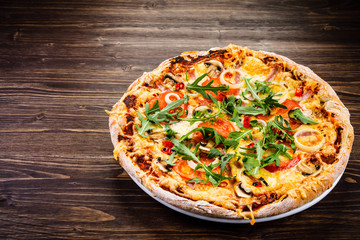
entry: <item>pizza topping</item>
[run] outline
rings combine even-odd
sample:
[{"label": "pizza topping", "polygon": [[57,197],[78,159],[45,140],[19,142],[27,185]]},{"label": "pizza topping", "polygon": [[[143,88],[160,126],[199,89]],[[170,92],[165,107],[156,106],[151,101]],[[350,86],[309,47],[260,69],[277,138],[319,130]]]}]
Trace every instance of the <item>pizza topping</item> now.
[{"label": "pizza topping", "polygon": [[[230,133],[235,131],[235,129],[233,125],[230,121],[227,120],[222,118],[219,118],[215,121],[217,122],[204,122],[199,124],[199,128],[202,127],[210,128],[214,129],[216,133],[220,135],[224,138],[226,138],[228,137]],[[205,135],[209,133],[197,131],[193,134],[193,138],[196,142],[200,142],[201,141],[205,138],[206,138],[210,137]]]},{"label": "pizza topping", "polygon": [[180,98],[180,96],[178,94],[171,92],[167,93],[166,92],[164,99],[166,104],[168,104],[172,102],[173,101],[179,100]]},{"label": "pizza topping", "polygon": [[[247,100],[251,100],[250,99],[245,97],[245,95],[249,93],[251,94],[254,101],[252,101],[252,105],[251,106],[243,107],[237,107],[237,112],[241,114],[256,115],[263,114],[261,115],[266,115],[270,114],[271,109],[275,108],[276,107],[286,109],[286,106],[280,104],[278,100],[277,100],[273,98],[277,95],[272,91],[268,89],[270,88],[265,84],[264,86],[264,83],[255,82],[255,89],[250,83],[250,79],[246,78],[244,78],[245,84],[246,82],[246,87],[245,91],[242,92],[242,96]],[[265,98],[261,98],[258,94],[259,93],[265,93],[268,92],[268,94]]]},{"label": "pizza topping", "polygon": [[128,95],[128,97],[127,95],[123,101],[128,109],[133,108],[136,104],[136,96],[132,95]]},{"label": "pizza topping", "polygon": [[242,84],[241,77],[241,72],[238,70],[234,69],[222,71],[222,73],[220,76],[220,82],[225,85],[229,86],[230,89],[238,89],[240,88]]},{"label": "pizza topping", "polygon": [[[263,138],[255,143],[253,149],[256,153],[242,152],[239,153],[243,156],[242,160],[245,168],[248,175],[254,175],[258,174],[259,169],[263,167],[267,166],[275,162],[275,166],[280,167],[280,156],[284,156],[288,158],[288,159],[292,159],[291,155],[287,151],[291,148],[280,142],[277,139],[279,138],[290,141],[290,145],[293,150],[295,149],[294,138],[287,132],[291,132],[290,124],[279,115],[275,117],[273,121],[269,121],[266,126],[263,130]],[[264,158],[265,151],[270,151],[273,153],[265,157]]]},{"label": "pizza topping", "polygon": [[227,86],[211,86],[214,81],[215,80],[210,80],[206,85],[202,86],[201,83],[199,86],[199,82],[205,78],[207,74],[205,73],[199,77],[192,83],[188,83],[187,87],[190,91],[191,90],[195,91],[201,94],[204,98],[209,99],[210,99],[210,96],[206,93],[209,92],[209,91],[215,93],[213,94],[218,94],[218,91],[228,91],[229,87]]},{"label": "pizza topping", "polygon": [[280,171],[292,168],[292,167],[296,166],[301,159],[299,155],[291,159],[284,161],[282,161],[278,167],[275,163],[273,163],[269,165],[264,167],[267,171],[272,172]]},{"label": "pizza topping", "polygon": [[215,142],[211,140],[210,140],[206,143],[204,143],[200,142],[199,150],[204,153],[208,154],[210,153],[212,148],[215,146]]},{"label": "pizza topping", "polygon": [[210,114],[214,111],[208,106],[200,106],[196,108],[195,108],[193,112],[194,116],[199,116],[209,114]]},{"label": "pizza topping", "polygon": [[162,142],[163,148],[161,150],[162,152],[167,154],[170,155],[171,155],[173,151],[170,149],[175,145],[170,141],[166,140]]},{"label": "pizza topping", "polygon": [[296,87],[295,94],[296,97],[301,97],[303,93],[303,88],[302,87],[298,87],[297,89]]},{"label": "pizza topping", "polygon": [[292,100],[288,99],[287,99],[281,104],[283,105],[287,108],[281,108],[277,109],[277,110],[276,114],[281,115],[285,118],[288,118],[287,113],[288,115],[288,112],[296,108],[301,108],[299,104],[296,102]]},{"label": "pizza topping", "polygon": [[222,63],[216,60],[210,60],[204,63],[207,68],[207,75],[212,78],[215,78],[219,76],[219,75],[223,70],[224,69]]},{"label": "pizza topping", "polygon": [[173,85],[177,84],[181,82],[181,80],[173,74],[171,73],[166,73],[165,76],[165,81],[170,80],[172,82],[172,86]]},{"label": "pizza topping", "polygon": [[174,120],[175,118],[179,113],[175,112],[170,114],[170,110],[174,110],[178,108],[180,105],[184,103],[185,99],[178,99],[180,100],[173,101],[167,105],[162,109],[161,110],[159,106],[159,102],[157,99],[156,101],[152,107],[152,108],[149,107],[149,103],[146,103],[145,108],[145,114],[147,118],[148,119],[144,119],[143,115],[138,111],[138,117],[141,122],[141,127],[139,127],[136,123],[135,125],[139,135],[143,137],[147,137],[146,133],[150,130],[154,129],[155,127],[151,125],[155,124],[160,125],[160,122],[169,122],[170,120]]},{"label": "pizza topping", "polygon": [[200,122],[209,121],[211,122],[216,121],[217,117],[219,117],[222,113],[222,107],[221,102],[217,101],[212,95],[208,95],[215,104],[211,110],[208,106],[201,106],[194,109],[193,116],[190,118],[180,118],[180,120],[187,121],[191,123],[192,124],[196,122]]},{"label": "pizza topping", "polygon": [[250,189],[245,186],[246,185],[241,182],[237,182],[239,183],[234,184],[234,191],[237,196],[237,197],[244,198],[250,198],[252,195],[252,193]]},{"label": "pizza topping", "polygon": [[310,175],[315,177],[319,175],[321,173],[322,169],[322,165],[318,164],[314,164],[309,161],[303,161],[305,160],[301,161],[300,161],[296,168],[297,168],[297,170],[301,172],[304,176],[310,176]]},{"label": "pizza topping", "polygon": [[154,160],[154,164],[163,172],[169,172],[172,168],[172,166],[166,163],[167,162],[163,160],[159,157]]},{"label": "pizza topping", "polygon": [[[172,148],[177,154],[184,155],[183,159],[188,160],[193,160],[198,164],[194,170],[203,169],[205,173],[206,180],[197,178],[191,180],[192,182],[201,183],[206,183],[210,181],[214,187],[218,186],[224,180],[228,179],[232,179],[234,177],[226,177],[225,172],[226,165],[230,160],[234,156],[230,154],[223,155],[218,163],[214,164],[212,163],[208,165],[200,161],[199,156],[198,158],[197,153],[200,143],[196,146],[193,153],[183,142],[176,139],[170,139],[174,143],[174,147]],[[221,167],[219,173],[212,171],[217,168],[217,167]]]},{"label": "pizza topping", "polygon": [[184,83],[178,83],[175,85],[175,89],[178,91],[179,91],[185,88],[185,87]]},{"label": "pizza topping", "polygon": [[325,143],[325,139],[323,135],[318,130],[314,129],[304,129],[296,132],[296,134],[294,135],[296,147],[306,152],[315,152],[319,150],[323,145]]},{"label": "pizza topping", "polygon": [[289,112],[289,117],[300,121],[304,124],[317,124],[319,123],[310,118],[305,116],[301,110],[300,109],[296,109],[294,110]]},{"label": "pizza topping", "polygon": [[243,125],[244,127],[249,129],[250,127],[250,117],[246,116],[244,116],[243,121]]}]

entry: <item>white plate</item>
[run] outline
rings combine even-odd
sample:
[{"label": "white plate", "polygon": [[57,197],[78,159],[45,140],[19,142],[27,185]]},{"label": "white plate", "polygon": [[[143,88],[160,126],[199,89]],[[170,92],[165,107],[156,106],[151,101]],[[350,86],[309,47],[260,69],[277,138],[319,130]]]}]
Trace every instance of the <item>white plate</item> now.
[{"label": "white plate", "polygon": [[[130,176],[137,185],[145,192],[154,199],[164,205],[176,211],[184,214],[189,216],[204,220],[216,222],[227,223],[235,223],[239,224],[250,223],[251,219],[250,220],[238,219],[218,218],[206,216],[187,211],[180,208],[174,206],[154,196],[153,195],[150,190],[149,190],[134,178]],[[265,222],[279,219],[290,216],[294,214],[298,213],[307,209],[314,205],[324,198],[325,196],[329,194],[339,181],[343,173],[334,181],[332,187],[327,190],[314,200],[288,212],[273,216],[262,218],[257,218],[255,219],[257,223],[261,222]]]}]

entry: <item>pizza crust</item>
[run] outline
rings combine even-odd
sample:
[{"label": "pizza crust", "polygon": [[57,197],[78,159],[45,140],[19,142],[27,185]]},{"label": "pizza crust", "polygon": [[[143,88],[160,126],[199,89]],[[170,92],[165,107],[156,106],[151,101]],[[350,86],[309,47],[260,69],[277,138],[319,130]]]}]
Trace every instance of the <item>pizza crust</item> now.
[{"label": "pizza crust", "polygon": [[[259,53],[269,56],[275,57],[287,63],[290,68],[294,68],[299,72],[307,76],[320,83],[321,86],[325,88],[324,92],[329,95],[328,99],[325,99],[327,111],[336,113],[337,118],[342,122],[343,131],[340,151],[338,155],[338,161],[332,166],[333,171],[328,174],[319,189],[306,188],[302,190],[306,193],[306,198],[288,196],[282,199],[266,205],[254,211],[254,217],[259,218],[276,215],[287,212],[313,200],[320,195],[326,190],[330,188],[335,180],[341,175],[345,168],[349,158],[354,138],[354,133],[353,128],[350,123],[350,116],[349,112],[340,100],[335,92],[328,83],[323,80],[310,69],[307,67],[300,65],[285,57],[274,53],[260,51]],[[133,164],[131,160],[124,151],[120,151],[118,157],[120,163],[127,173],[152,192],[154,197],[158,198],[174,206],[188,211],[207,216],[218,218],[241,219],[244,217],[234,211],[219,207],[202,200],[196,201],[181,197],[163,189],[147,179],[143,171],[137,166]],[[157,75],[170,64],[170,58],[161,63],[155,70],[150,73],[145,73],[130,85],[127,91],[128,92],[143,84],[145,80],[153,75]],[[119,142],[118,135],[122,132],[119,126],[122,122],[119,122],[118,116],[114,114],[110,114],[109,125],[112,142],[115,148]],[[128,95],[125,93],[119,101],[114,106],[112,110],[124,108],[123,100]],[[204,55],[209,52],[204,51],[195,53],[197,56]],[[209,50],[218,50],[222,48],[213,48]]]}]

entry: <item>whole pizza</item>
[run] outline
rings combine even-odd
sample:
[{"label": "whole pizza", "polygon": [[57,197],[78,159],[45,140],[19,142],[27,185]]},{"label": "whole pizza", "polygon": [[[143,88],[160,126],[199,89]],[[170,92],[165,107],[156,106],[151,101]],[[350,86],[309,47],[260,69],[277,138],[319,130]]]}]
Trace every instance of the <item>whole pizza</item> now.
[{"label": "whole pizza", "polygon": [[284,57],[273,53],[252,50],[234,45],[230,45],[224,48],[213,48],[206,52],[186,52],[177,57],[164,61],[153,72],[145,73],[131,85],[109,114],[111,138],[114,146],[114,156],[126,171],[130,175],[152,192],[155,197],[184,210],[216,218],[251,219],[271,216],[289,211],[311,201],[331,187],[333,183],[344,171],[351,151],[354,135],[347,110],[331,87],[311,70]]}]

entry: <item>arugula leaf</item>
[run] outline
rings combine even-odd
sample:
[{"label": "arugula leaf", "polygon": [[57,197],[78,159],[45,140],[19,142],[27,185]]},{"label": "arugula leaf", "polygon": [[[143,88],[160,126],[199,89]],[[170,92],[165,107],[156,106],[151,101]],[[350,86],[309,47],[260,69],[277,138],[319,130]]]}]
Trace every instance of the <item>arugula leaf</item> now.
[{"label": "arugula leaf", "polygon": [[187,84],[187,89],[193,90],[200,93],[204,98],[209,99],[209,95],[204,91],[210,91],[216,94],[217,94],[218,91],[228,91],[229,87],[228,86],[224,86],[212,87],[211,85],[214,81],[215,80],[211,80],[207,85],[203,86],[197,84],[208,74],[206,73],[197,78],[193,83],[189,84]]},{"label": "arugula leaf", "polygon": [[168,165],[175,166],[175,164],[173,164],[174,159],[175,155],[175,152],[174,152],[170,155],[169,159],[165,159],[165,161]]},{"label": "arugula leaf", "polygon": [[173,137],[177,134],[179,133],[177,132],[176,132],[170,128],[169,124],[167,123],[165,126],[166,135],[168,138],[172,138]]},{"label": "arugula leaf", "polygon": [[[195,171],[199,169],[204,169],[206,178],[206,181],[194,180],[196,182],[206,183],[210,181],[215,187],[219,185],[223,180],[235,178],[233,177],[227,177],[223,174],[225,167],[226,163],[232,158],[226,159],[228,158],[221,159],[219,163],[207,165],[201,162],[200,160],[196,155],[196,153],[194,153],[182,142],[174,138],[170,140],[172,141],[174,145],[175,146],[171,149],[174,150],[177,154],[184,155],[183,159],[190,160],[194,160],[197,164],[196,168],[193,170]],[[212,170],[219,166],[219,165],[224,164],[224,166],[222,169],[220,174],[213,172]],[[225,163],[222,162],[225,161]]]},{"label": "arugula leaf", "polygon": [[218,119],[216,118],[222,115],[222,107],[221,102],[217,101],[210,93],[209,96],[215,104],[215,108],[218,109],[214,112],[216,113],[211,114],[206,110],[198,111],[191,117],[193,118],[179,118],[179,120],[187,121],[191,123],[189,124],[192,124],[198,121],[207,121],[214,122]]},{"label": "arugula leaf", "polygon": [[255,84],[256,88],[258,93],[266,94],[270,92],[271,91],[273,90],[268,86],[270,85],[267,85],[272,83],[268,81],[264,81],[262,82],[256,81]]},{"label": "arugula leaf", "polygon": [[[260,168],[260,162],[254,157],[248,157],[246,156],[242,159],[243,163],[243,164],[246,170],[246,173],[250,175],[254,175],[258,174],[258,172]],[[242,155],[244,154],[242,153],[241,153]]]},{"label": "arugula leaf", "polygon": [[199,160],[197,156],[192,152],[190,150],[184,143],[180,141],[175,138],[172,138],[171,140],[174,145],[175,146],[171,149],[173,150],[177,153],[181,155],[184,155],[188,157],[192,160],[199,162]]},{"label": "arugula leaf", "polygon": [[262,99],[258,96],[257,92],[251,85],[249,81],[252,79],[248,78],[243,78],[246,84],[246,88],[244,92],[242,92],[243,98],[247,93],[251,93],[252,96],[254,100],[258,101],[256,102],[261,102]]},{"label": "arugula leaf", "polygon": [[199,127],[192,130],[186,134],[181,137],[180,140],[181,142],[189,138],[188,137],[188,136],[193,133],[199,131],[201,132],[205,139],[210,139],[214,138],[214,140],[216,144],[217,145],[224,142],[224,137],[218,133],[215,129],[208,127]]},{"label": "arugula leaf", "polygon": [[150,125],[155,124],[160,125],[160,122],[170,122],[170,120],[175,120],[176,115],[180,115],[183,113],[176,113],[178,112],[170,113],[169,112],[169,111],[177,108],[186,100],[184,99],[178,99],[180,100],[173,101],[166,106],[165,108],[161,109],[159,107],[159,103],[157,100],[154,105],[150,110],[148,101],[145,105],[145,114],[147,118],[146,120],[139,111],[137,112],[139,120],[140,120],[142,124],[141,129],[136,123],[135,126],[140,136],[144,137],[145,138],[149,136],[150,135],[145,135],[146,132],[155,128],[154,127]]},{"label": "arugula leaf", "polygon": [[255,116],[260,114],[265,115],[267,114],[267,111],[265,109],[256,107],[257,106],[252,106],[242,107],[238,106],[240,107],[237,107],[237,111],[239,114],[248,115],[253,115]]},{"label": "arugula leaf", "polygon": [[[249,149],[240,148],[246,150],[255,151],[255,153],[251,152],[239,152],[243,157],[242,161],[246,170],[249,175],[254,175],[258,173],[259,169],[266,166],[271,164],[275,161],[278,166],[280,165],[280,161],[279,157],[282,155],[290,159],[292,159],[291,155],[287,152],[290,148],[283,144],[277,143],[279,138],[290,141],[292,150],[296,150],[295,149],[294,137],[287,132],[292,130],[288,121],[284,120],[281,115],[277,115],[279,116],[275,116],[274,121],[268,121],[266,126],[262,129],[263,135],[263,139],[256,142],[253,148]],[[265,158],[263,156],[266,150],[268,150],[270,149],[275,152]]]},{"label": "arugula leaf", "polygon": [[[164,121],[170,121],[167,119],[175,119],[175,115],[182,115],[182,111],[181,113],[173,112],[175,113],[169,113],[169,111],[177,108],[182,104],[184,103],[185,99],[178,99],[180,100],[173,101],[168,104],[167,105],[166,107],[160,110],[153,111],[153,108],[147,112],[145,109],[145,113],[147,116],[149,121],[151,121],[155,123],[158,123]],[[157,105],[158,107],[158,104],[156,104],[153,106]],[[152,114],[150,114],[154,112],[156,113]],[[145,104],[148,105],[148,103]]]},{"label": "arugula leaf", "polygon": [[252,130],[248,130],[244,132],[239,131],[235,131],[230,133],[227,139],[225,139],[223,143],[226,149],[227,148],[231,148],[229,147],[233,146],[235,150],[239,144],[241,139],[245,139],[246,137],[250,135],[251,131]]},{"label": "arugula leaf", "polygon": [[215,148],[211,148],[210,151],[210,152],[207,157],[210,159],[223,155],[219,150]]},{"label": "arugula leaf", "polygon": [[318,122],[317,122],[312,119],[305,116],[304,115],[300,109],[296,109],[294,110],[289,112],[289,117],[294,119],[296,120],[300,120],[302,123],[307,124],[318,124]]},{"label": "arugula leaf", "polygon": [[189,180],[188,180],[185,182],[194,183],[201,183],[205,184],[205,181],[203,179],[199,178],[194,178]]},{"label": "arugula leaf", "polygon": [[[278,95],[276,95],[270,88],[265,88],[263,84],[259,82],[255,82],[257,89],[255,89],[251,86],[249,78],[244,78],[244,80],[247,86],[245,90],[242,94],[245,99],[245,94],[250,93],[255,101],[254,101],[249,109],[243,109],[250,112],[248,113],[241,113],[244,114],[255,115],[260,114],[266,115],[269,114],[272,108],[278,107],[286,109],[286,106],[283,105],[278,102],[279,101],[273,98]],[[268,91],[269,94],[263,100],[258,94],[258,93],[263,91]],[[258,109],[257,111],[262,111],[262,113],[258,113],[256,114],[256,110],[253,109]]]},{"label": "arugula leaf", "polygon": [[[137,115],[138,113],[138,117],[142,124],[141,125],[141,129],[136,123],[135,126],[137,130],[139,135],[145,138],[149,135],[145,135],[145,131],[146,132],[153,129],[155,128],[150,125],[153,123],[145,119],[144,118],[140,112],[138,110]],[[149,105],[150,104],[146,103],[145,108],[146,109],[145,112],[148,111],[149,111]],[[152,109],[158,107],[158,102],[156,102]]]},{"label": "arugula leaf", "polygon": [[237,157],[238,159],[241,157],[234,155],[236,154],[226,154],[221,157],[220,173],[223,174],[223,173],[226,169],[226,165],[233,157]]},{"label": "arugula leaf", "polygon": [[272,108],[278,107],[281,108],[285,109],[287,108],[286,106],[279,103],[278,100],[277,100],[272,97],[278,96],[278,95],[271,91],[267,97],[262,101],[262,105],[265,110],[265,111],[270,112]]}]

